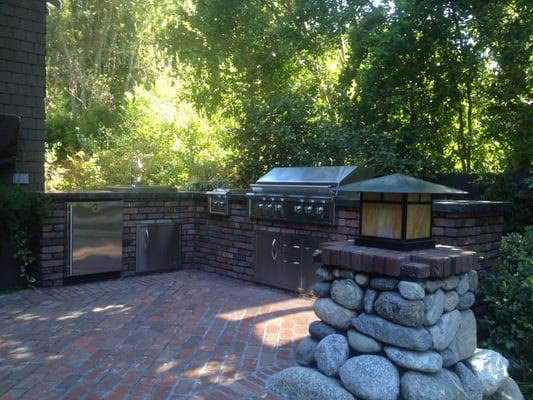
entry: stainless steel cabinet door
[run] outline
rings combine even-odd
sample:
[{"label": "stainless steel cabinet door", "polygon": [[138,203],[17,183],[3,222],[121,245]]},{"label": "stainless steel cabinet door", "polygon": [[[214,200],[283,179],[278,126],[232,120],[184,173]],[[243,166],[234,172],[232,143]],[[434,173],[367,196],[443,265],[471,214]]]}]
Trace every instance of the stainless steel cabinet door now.
[{"label": "stainless steel cabinet door", "polygon": [[148,224],[140,224],[137,226],[136,245],[136,272],[150,272],[177,269],[180,264],[180,225],[172,223],[152,223]]},{"label": "stainless steel cabinet door", "polygon": [[300,283],[299,264],[288,265],[287,262],[291,256],[290,252],[283,245],[283,236],[278,233],[263,231],[257,231],[256,236],[255,267],[255,281],[261,283],[272,286],[296,291]]},{"label": "stainless steel cabinet door", "polygon": [[323,240],[318,238],[307,237],[303,235],[288,234],[284,234],[262,231],[257,231],[256,236],[255,269],[255,281],[272,286],[300,292],[303,291],[310,292],[314,283],[318,281],[313,272],[320,266],[312,260],[312,254]]},{"label": "stainless steel cabinet door", "polygon": [[68,241],[68,265],[67,274],[73,276],[101,273],[121,270],[122,266],[122,205],[120,201],[101,201],[99,202],[78,202],[68,203],[69,230]]}]

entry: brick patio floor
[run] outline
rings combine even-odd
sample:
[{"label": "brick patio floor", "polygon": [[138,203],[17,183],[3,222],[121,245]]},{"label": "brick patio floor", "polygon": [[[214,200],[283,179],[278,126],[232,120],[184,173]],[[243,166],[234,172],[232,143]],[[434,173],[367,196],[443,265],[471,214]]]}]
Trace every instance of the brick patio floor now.
[{"label": "brick patio floor", "polygon": [[0,296],[0,399],[217,399],[277,399],[265,390],[265,383],[270,375],[293,362],[294,351],[299,339],[306,335],[308,323],[315,319],[310,299],[295,297],[283,292],[220,276],[191,270],[48,289],[28,290]]}]

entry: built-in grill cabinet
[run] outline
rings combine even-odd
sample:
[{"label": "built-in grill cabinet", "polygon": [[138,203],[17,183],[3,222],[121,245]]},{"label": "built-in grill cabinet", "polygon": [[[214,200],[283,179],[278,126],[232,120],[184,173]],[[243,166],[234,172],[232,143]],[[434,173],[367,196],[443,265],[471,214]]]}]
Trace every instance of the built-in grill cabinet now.
[{"label": "built-in grill cabinet", "polygon": [[256,236],[255,273],[255,281],[261,283],[272,286],[299,292],[311,292],[313,285],[318,281],[314,271],[321,265],[313,261],[313,254],[326,239],[303,235],[264,231],[257,231]]}]

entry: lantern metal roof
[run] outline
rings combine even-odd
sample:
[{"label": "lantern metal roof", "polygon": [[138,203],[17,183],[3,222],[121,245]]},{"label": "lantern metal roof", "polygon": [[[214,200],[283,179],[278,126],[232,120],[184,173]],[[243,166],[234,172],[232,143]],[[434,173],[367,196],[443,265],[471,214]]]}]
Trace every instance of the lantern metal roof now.
[{"label": "lantern metal roof", "polygon": [[438,184],[433,183],[401,174],[396,173],[389,175],[380,177],[352,183],[345,185],[339,187],[338,192],[371,192],[394,193],[410,193],[433,194],[467,194],[468,192]]}]

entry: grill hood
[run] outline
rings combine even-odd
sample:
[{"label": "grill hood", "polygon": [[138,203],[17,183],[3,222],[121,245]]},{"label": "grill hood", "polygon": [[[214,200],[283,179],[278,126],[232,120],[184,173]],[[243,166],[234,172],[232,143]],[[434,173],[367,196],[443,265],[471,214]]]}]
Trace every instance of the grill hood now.
[{"label": "grill hood", "polygon": [[339,186],[370,178],[375,174],[372,168],[352,166],[325,166],[321,167],[288,167],[274,168],[251,185],[253,193],[272,193],[287,194],[291,193],[308,194],[331,194],[335,195]]}]

